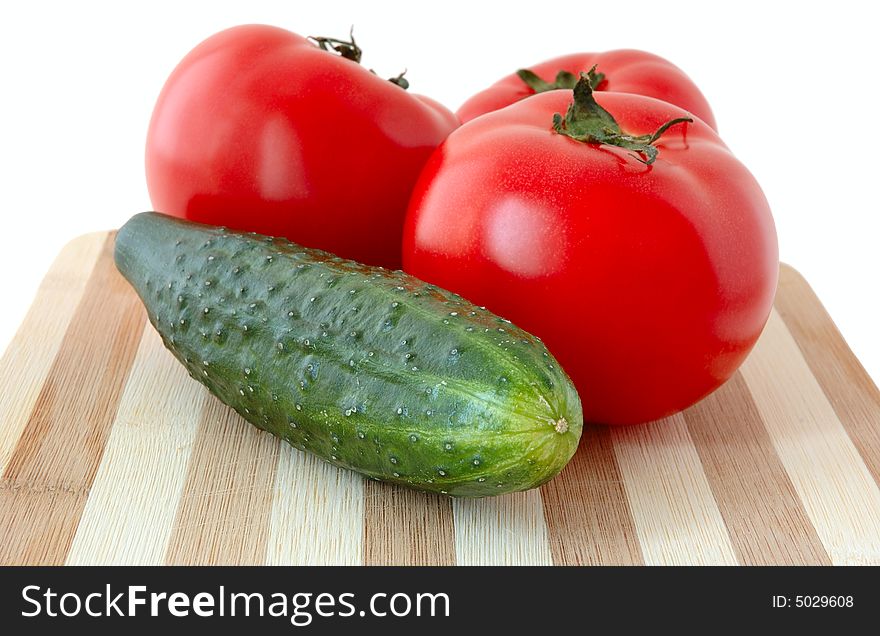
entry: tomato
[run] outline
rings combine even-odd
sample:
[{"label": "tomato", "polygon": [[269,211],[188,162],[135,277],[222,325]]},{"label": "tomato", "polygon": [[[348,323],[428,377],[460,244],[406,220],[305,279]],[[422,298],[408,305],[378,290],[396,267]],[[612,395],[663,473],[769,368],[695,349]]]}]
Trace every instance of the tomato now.
[{"label": "tomato", "polygon": [[777,240],[769,206],[757,182],[704,120],[681,121],[689,113],[668,103],[640,95],[592,91],[583,80],[573,91],[549,91],[470,121],[449,136],[429,160],[414,191],[404,230],[404,269],[413,275],[457,292],[542,338],[575,382],[588,420],[612,425],[651,421],[684,409],[719,386],[734,373],[762,331],[772,305],[778,270]]},{"label": "tomato", "polygon": [[596,72],[593,88],[597,90],[633,93],[656,98],[681,107],[701,119],[713,129],[717,128],[710,106],[698,88],[683,71],[662,57],[639,50],[624,49],[598,53],[578,53],[552,59],[504,77],[493,85],[470,98],[456,113],[463,123],[485,113],[502,108],[536,93],[557,88],[572,89],[580,72],[586,72],[595,65]]},{"label": "tomato", "polygon": [[155,210],[192,220],[278,236],[371,264],[399,267],[403,217],[413,185],[433,149],[459,124],[453,113],[430,99],[409,93],[400,86],[405,80],[386,81],[357,63],[361,52],[356,44],[335,40],[310,40],[280,28],[260,25],[238,26],[211,36],[189,53],[176,67],[161,91],[150,123],[146,147],[147,186]]}]

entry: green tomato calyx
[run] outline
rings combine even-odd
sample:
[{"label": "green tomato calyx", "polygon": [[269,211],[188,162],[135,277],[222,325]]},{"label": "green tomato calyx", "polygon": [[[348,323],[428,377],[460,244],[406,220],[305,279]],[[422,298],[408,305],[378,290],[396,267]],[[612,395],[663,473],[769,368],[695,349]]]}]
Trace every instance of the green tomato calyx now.
[{"label": "green tomato calyx", "polygon": [[[575,87],[579,79],[578,75],[565,70],[560,70],[552,83],[546,81],[529,69],[520,69],[516,73],[519,78],[530,88],[536,93],[540,93],[560,89],[566,89],[570,90]],[[592,90],[599,90],[600,85],[604,82],[606,78],[605,74],[596,71],[597,65],[594,65],[587,73]]]},{"label": "green tomato calyx", "polygon": [[611,145],[633,151],[631,155],[639,161],[647,165],[653,164],[660,150],[653,144],[672,126],[683,123],[692,123],[693,119],[689,117],[673,118],[662,125],[652,134],[634,136],[621,130],[620,126],[612,115],[596,102],[589,74],[583,72],[573,89],[573,101],[569,106],[564,116],[556,112],[553,117],[553,131],[584,143]]}]

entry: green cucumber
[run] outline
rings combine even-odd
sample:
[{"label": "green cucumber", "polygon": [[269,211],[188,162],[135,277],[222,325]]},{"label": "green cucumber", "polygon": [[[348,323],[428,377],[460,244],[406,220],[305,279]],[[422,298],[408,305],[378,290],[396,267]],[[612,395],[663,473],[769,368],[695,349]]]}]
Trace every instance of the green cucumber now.
[{"label": "green cucumber", "polygon": [[249,422],[333,464],[382,480],[454,496],[479,497],[534,488],[556,475],[575,453],[583,426],[580,399],[569,378],[539,340],[483,308],[404,273],[360,264],[278,239],[191,223],[155,213],[134,215],[117,233],[115,249],[116,266],[137,291],[165,344],[197,380]]}]

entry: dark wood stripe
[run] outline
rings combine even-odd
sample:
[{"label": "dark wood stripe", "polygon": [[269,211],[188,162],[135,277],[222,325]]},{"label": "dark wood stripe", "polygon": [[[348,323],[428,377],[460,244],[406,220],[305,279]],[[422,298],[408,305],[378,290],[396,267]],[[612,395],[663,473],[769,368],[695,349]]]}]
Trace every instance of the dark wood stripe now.
[{"label": "dark wood stripe", "polygon": [[0,563],[38,565],[63,564],[72,542],[131,368],[145,324],[145,314],[137,295],[116,270],[112,256],[114,237],[110,234],[97,261],[28,421],[5,469],[0,489]]},{"label": "dark wood stripe", "polygon": [[455,565],[455,545],[451,499],[437,495],[414,491],[395,485],[366,480],[364,487],[364,565]]},{"label": "dark wood stripe", "polygon": [[683,414],[717,504],[724,520],[739,562],[744,565],[830,565],[830,559],[808,517],[778,456],[745,381],[737,372],[726,384]]},{"label": "dark wood stripe", "polygon": [[640,564],[644,562],[619,469],[615,458],[610,428],[596,426],[586,426],[577,452],[562,474],[541,487],[553,562],[557,565]]},{"label": "dark wood stripe", "polygon": [[779,291],[777,295],[776,308],[798,345],[808,365],[874,479],[880,486],[880,391],[850,349],[825,309],[809,285],[798,272],[784,264],[780,271]]},{"label": "dark wood stripe", "polygon": [[279,440],[247,423],[234,411],[212,397],[205,404],[189,464],[183,494],[178,509],[165,560],[171,565],[259,565],[265,563],[272,499],[279,453]]}]

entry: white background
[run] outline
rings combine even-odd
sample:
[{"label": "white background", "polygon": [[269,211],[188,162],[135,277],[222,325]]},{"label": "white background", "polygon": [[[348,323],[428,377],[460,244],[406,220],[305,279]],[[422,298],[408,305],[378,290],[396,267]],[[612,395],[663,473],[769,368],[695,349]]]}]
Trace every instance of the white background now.
[{"label": "white background", "polygon": [[513,70],[564,53],[630,47],[657,52],[685,69],[709,99],[726,142],[762,183],[776,218],[782,259],[800,270],[817,291],[854,350],[876,380],[880,377],[880,285],[878,177],[880,110],[876,17],[871,2],[690,2],[658,1],[446,2],[289,1],[178,2],[4,2],[0,11],[0,267],[2,274],[0,350],[4,349],[31,301],[40,280],[63,243],[82,233],[117,227],[133,213],[151,208],[143,176],[144,140],[152,106],[168,73],[195,44],[222,28],[253,21],[274,24],[304,34],[343,36],[354,23],[365,65],[388,77],[407,67],[412,91],[430,95],[454,109],[473,93]]}]

